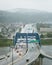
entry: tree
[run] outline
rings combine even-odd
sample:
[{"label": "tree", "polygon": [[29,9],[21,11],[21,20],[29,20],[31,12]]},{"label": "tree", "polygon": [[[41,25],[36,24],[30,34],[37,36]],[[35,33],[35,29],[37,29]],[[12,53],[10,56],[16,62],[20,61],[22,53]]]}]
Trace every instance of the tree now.
[{"label": "tree", "polygon": [[45,35],[41,34],[40,38],[44,38],[44,36]]},{"label": "tree", "polygon": [[52,37],[52,33],[47,33],[47,37]]}]

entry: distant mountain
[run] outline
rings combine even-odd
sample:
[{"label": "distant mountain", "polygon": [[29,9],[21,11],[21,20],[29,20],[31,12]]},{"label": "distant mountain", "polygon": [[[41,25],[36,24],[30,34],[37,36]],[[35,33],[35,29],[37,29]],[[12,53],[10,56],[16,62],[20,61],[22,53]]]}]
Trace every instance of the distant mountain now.
[{"label": "distant mountain", "polygon": [[17,8],[19,9],[8,10],[10,11],[0,11],[0,23],[16,23],[14,22],[20,23],[20,22],[24,23],[28,23],[41,22],[39,21],[44,22],[50,22],[51,21],[52,23],[52,13],[46,12],[41,11],[32,9],[21,9]]},{"label": "distant mountain", "polygon": [[39,10],[33,9],[29,9],[21,8],[18,8],[14,9],[8,10],[8,12],[22,12],[20,13],[29,12],[42,12]]}]

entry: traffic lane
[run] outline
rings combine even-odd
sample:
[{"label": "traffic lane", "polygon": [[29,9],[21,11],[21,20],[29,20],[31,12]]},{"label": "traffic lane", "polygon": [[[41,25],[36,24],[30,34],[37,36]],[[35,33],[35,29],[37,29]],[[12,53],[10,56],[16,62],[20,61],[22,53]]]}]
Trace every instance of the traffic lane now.
[{"label": "traffic lane", "polygon": [[[14,62],[14,65],[26,65],[27,64],[26,60],[29,59],[29,62],[28,63],[32,61],[33,60],[34,60],[38,57],[40,53],[39,50],[34,51],[34,49],[32,52],[28,52],[18,63],[18,60],[15,64]],[[35,54],[35,52],[36,52],[36,53]]]},{"label": "traffic lane", "polygon": [[[17,49],[17,51],[13,50],[13,63],[15,63],[16,61],[19,61],[21,57],[22,58],[26,54],[26,51],[25,51],[26,49],[21,49],[21,50],[20,49]],[[8,60],[8,65],[12,64],[12,54],[11,54],[11,58]],[[15,52],[19,51],[18,53]],[[24,53],[22,54],[22,53]],[[20,51],[19,50],[20,50]],[[17,54],[17,55],[16,54]]]},{"label": "traffic lane", "polygon": [[[5,59],[0,60],[0,65],[6,65],[10,63],[12,63],[12,53],[11,51],[9,59],[6,55]],[[13,52],[13,61],[17,60],[15,59],[20,59],[21,57],[20,58],[19,53],[15,53],[13,50],[14,54]]]}]

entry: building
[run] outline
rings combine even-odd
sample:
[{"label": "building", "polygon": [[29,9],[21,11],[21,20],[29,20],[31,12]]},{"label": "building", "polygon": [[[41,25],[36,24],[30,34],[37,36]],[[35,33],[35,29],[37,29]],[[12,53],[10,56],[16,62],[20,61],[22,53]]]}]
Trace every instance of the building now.
[{"label": "building", "polygon": [[47,33],[52,32],[52,28],[40,28],[40,33]]}]

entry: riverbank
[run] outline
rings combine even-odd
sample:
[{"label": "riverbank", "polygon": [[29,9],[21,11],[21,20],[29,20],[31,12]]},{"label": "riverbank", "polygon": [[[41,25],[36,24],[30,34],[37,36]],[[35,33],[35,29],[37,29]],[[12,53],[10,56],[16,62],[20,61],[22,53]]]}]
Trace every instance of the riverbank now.
[{"label": "riverbank", "polygon": [[41,42],[40,40],[41,45],[52,45],[52,39],[41,39]]},{"label": "riverbank", "polygon": [[11,39],[0,39],[0,47],[5,47],[13,45],[13,40]]},{"label": "riverbank", "polygon": [[[14,45],[13,44],[13,40],[11,39],[0,39],[0,47],[5,47]],[[41,45],[52,45],[52,39],[41,39]]]}]

